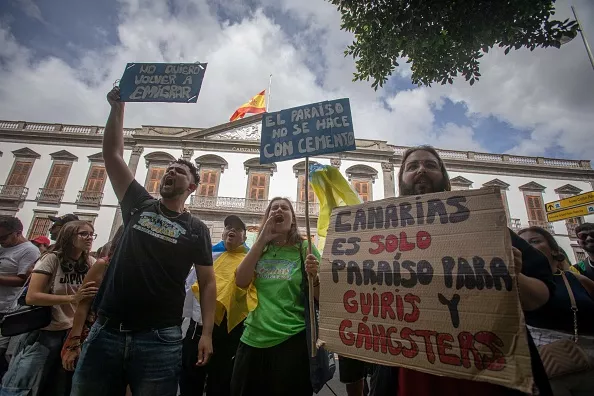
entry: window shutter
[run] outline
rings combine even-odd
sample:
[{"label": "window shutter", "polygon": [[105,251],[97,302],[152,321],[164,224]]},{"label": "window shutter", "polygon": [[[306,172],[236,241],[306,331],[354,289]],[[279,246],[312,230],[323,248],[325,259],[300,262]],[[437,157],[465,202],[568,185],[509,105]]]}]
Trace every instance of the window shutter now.
[{"label": "window shutter", "polygon": [[31,162],[16,161],[14,165],[13,170],[6,185],[13,186],[25,186],[27,181],[28,177],[32,164]]}]

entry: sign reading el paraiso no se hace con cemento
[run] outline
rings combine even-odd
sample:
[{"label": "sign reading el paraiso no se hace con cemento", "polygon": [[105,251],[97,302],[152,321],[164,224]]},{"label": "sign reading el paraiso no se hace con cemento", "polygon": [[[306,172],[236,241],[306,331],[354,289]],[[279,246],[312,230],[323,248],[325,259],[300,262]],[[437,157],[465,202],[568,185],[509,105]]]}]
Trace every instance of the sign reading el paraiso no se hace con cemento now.
[{"label": "sign reading el paraiso no se hace con cemento", "polygon": [[262,118],[261,137],[260,162],[263,164],[319,155],[356,149],[350,104],[348,98],[337,99],[286,109],[276,112],[264,114]]},{"label": "sign reading el paraiso no se hace con cemento", "polygon": [[206,69],[207,63],[128,63],[119,84],[120,90],[120,97],[122,102],[163,102],[196,103]]},{"label": "sign reading el paraiso no se hace con cemento", "polygon": [[490,382],[529,393],[532,389],[533,379],[525,325],[520,303],[510,237],[500,193],[493,188],[392,198],[333,210],[320,268],[320,312],[319,339],[327,349],[341,355],[384,365],[399,366],[434,374],[464,379]]}]

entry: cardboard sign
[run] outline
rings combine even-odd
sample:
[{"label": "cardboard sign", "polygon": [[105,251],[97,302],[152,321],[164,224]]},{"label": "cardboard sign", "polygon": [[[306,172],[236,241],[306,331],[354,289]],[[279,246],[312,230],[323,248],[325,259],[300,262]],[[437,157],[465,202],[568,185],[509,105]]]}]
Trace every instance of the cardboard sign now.
[{"label": "cardboard sign", "polygon": [[355,139],[349,100],[348,98],[316,103],[265,114],[262,119],[260,159],[260,163],[263,164],[344,151],[355,150]]},{"label": "cardboard sign", "polygon": [[128,63],[119,84],[121,101],[126,102],[165,102],[196,103],[206,69],[207,63],[180,63],[176,64],[162,63]]},{"label": "cardboard sign", "polygon": [[333,210],[321,264],[320,313],[319,341],[328,349],[341,355],[379,364],[404,367],[433,374],[471,380],[484,381],[528,392],[532,390],[533,380],[524,319],[520,303],[509,232],[500,193],[493,189],[481,189],[385,199],[355,206],[339,207]]}]

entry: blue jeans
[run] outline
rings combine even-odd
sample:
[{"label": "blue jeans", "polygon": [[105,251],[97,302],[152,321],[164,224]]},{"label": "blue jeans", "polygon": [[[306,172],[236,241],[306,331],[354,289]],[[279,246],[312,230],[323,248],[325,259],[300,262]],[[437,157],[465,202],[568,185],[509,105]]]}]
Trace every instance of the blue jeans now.
[{"label": "blue jeans", "polygon": [[7,371],[2,380],[2,386],[0,390],[0,396],[35,396],[41,393],[48,394],[62,394],[67,393],[68,382],[68,375],[61,367],[60,353],[67,330],[57,331],[36,330],[25,335],[21,341],[20,349],[11,361]]},{"label": "blue jeans", "polygon": [[128,333],[115,330],[95,322],[84,342],[73,380],[71,396],[103,396],[124,395],[126,385],[130,385],[133,395],[152,396],[175,396],[177,393],[179,377],[181,369],[182,347],[182,334],[181,327],[177,326],[142,332]]}]

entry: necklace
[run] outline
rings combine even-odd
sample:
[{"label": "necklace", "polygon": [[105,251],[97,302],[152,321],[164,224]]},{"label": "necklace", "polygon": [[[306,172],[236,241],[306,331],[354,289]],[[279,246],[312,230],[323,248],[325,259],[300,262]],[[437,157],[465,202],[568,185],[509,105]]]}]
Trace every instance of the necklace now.
[{"label": "necklace", "polygon": [[287,241],[283,241],[282,244],[278,242],[274,242],[274,244],[272,245],[274,248],[273,253],[273,257],[276,257],[279,250],[283,248],[287,243]]},{"label": "necklace", "polygon": [[169,216],[164,213],[161,208],[162,203],[160,198],[158,201],[158,207],[157,207],[159,214],[169,219],[176,219],[178,218],[185,213],[186,213],[186,209],[184,208],[181,213],[180,213],[175,216]]}]

